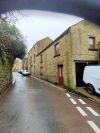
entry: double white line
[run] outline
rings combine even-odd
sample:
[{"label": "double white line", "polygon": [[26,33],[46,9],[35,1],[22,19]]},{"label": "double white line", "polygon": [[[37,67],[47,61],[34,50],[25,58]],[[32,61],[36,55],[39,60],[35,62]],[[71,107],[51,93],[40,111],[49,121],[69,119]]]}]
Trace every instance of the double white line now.
[{"label": "double white line", "polygon": [[[100,133],[100,128],[92,121],[87,121],[87,122],[96,133]],[[80,107],[78,105],[76,108],[82,116],[87,116],[86,112]],[[90,107],[85,107],[95,116],[100,116],[97,112],[96,112]],[[77,105],[77,102],[72,98],[71,98],[70,94],[66,93],[66,96],[69,97],[71,102],[75,105]],[[86,104],[82,99],[78,99],[79,102],[84,105]]]},{"label": "double white line", "polygon": [[70,101],[75,105],[78,103],[72,98],[70,98]]},{"label": "double white line", "polygon": [[92,121],[87,121],[87,122],[96,133],[100,133],[100,130],[96,124]]},{"label": "double white line", "polygon": [[87,116],[87,115],[83,110],[81,107],[76,107],[76,108],[80,113],[82,116]]},{"label": "double white line", "polygon": [[[95,116],[100,116],[97,112],[96,112],[90,107],[85,107]],[[83,115],[81,116],[87,116],[87,115],[83,110],[81,107],[76,107],[77,109],[80,113],[81,114]]]},{"label": "double white line", "polygon": [[86,103],[81,99],[77,99],[81,102],[80,103],[85,105]]},{"label": "double white line", "polygon": [[100,115],[96,112],[90,107],[85,107],[95,116],[100,116]]},{"label": "double white line", "polygon": [[71,97],[69,93],[66,93],[66,96],[70,98]]}]

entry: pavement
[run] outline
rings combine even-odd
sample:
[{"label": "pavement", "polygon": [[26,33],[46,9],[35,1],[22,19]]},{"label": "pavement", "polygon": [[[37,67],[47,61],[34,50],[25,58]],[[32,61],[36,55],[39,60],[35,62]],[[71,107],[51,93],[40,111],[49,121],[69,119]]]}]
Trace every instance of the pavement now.
[{"label": "pavement", "polygon": [[76,89],[76,93],[80,94],[86,97],[91,100],[100,104],[100,94],[95,94],[97,93],[93,94],[89,94],[84,87],[79,87],[77,88]]},{"label": "pavement", "polygon": [[74,93],[66,92],[61,90],[61,89],[49,84],[37,79],[29,77],[24,77],[21,75],[15,72],[14,76],[16,79],[16,83],[0,100],[0,133],[100,133],[100,105],[91,101],[84,97],[77,95]]},{"label": "pavement", "polygon": [[12,81],[12,85],[13,85],[17,82],[16,81],[14,78]]},{"label": "pavement", "polygon": [[89,94],[85,88],[86,87],[78,87],[74,89],[70,89],[68,88],[67,90],[72,93],[75,93],[84,97],[85,97],[90,100],[99,104],[100,104],[100,94],[95,93],[93,94]]}]

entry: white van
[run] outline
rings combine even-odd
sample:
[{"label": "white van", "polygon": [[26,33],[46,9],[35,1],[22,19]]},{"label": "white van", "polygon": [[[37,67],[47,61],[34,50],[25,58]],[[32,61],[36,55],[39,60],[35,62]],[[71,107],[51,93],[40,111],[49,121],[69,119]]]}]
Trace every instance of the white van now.
[{"label": "white van", "polygon": [[86,66],[84,70],[83,76],[83,80],[85,84],[87,91],[92,94],[96,92],[96,93],[100,94],[100,66]]}]

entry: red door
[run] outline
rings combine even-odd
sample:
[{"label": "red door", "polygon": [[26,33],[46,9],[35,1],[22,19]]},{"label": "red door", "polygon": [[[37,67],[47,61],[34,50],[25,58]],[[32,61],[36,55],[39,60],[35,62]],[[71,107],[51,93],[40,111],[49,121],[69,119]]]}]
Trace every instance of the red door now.
[{"label": "red door", "polygon": [[63,71],[63,65],[59,65],[58,68],[58,77],[59,85],[61,86],[65,85],[64,84]]}]

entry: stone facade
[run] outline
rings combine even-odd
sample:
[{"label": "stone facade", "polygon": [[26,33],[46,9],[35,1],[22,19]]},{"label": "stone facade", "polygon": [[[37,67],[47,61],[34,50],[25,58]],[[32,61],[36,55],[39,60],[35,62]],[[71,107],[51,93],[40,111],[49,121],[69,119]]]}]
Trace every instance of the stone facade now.
[{"label": "stone facade", "polygon": [[[70,85],[75,86],[76,86],[76,74],[75,70],[76,72],[75,63],[78,62],[84,62],[86,63],[94,61],[93,62],[99,61],[98,60],[98,53],[97,48],[98,50],[98,45],[97,45],[100,40],[100,27],[96,26],[96,25],[91,23],[87,21],[83,21],[71,27],[70,32],[71,41],[70,46],[71,46],[70,49],[71,49],[70,52],[71,55],[70,64],[71,62],[70,66],[71,70],[70,79]],[[95,37],[95,49],[89,49],[88,46],[89,41],[89,37]]]},{"label": "stone facade", "polygon": [[39,69],[38,64],[38,63],[36,55],[39,53],[40,53],[40,51],[46,48],[52,41],[49,37],[45,37],[47,38],[43,38],[42,40],[37,41],[28,53],[27,55],[28,57],[28,71],[32,74],[30,75],[34,75],[38,74],[39,70],[38,67]]},{"label": "stone facade", "polygon": [[[36,69],[34,71],[33,75],[38,77],[49,81],[57,84],[61,83],[59,81],[63,82],[63,85],[68,87],[75,88],[77,84],[76,78],[77,76],[76,70],[77,68],[77,62],[81,70],[81,65],[86,64],[93,62],[97,62],[98,58],[97,53],[98,53],[97,48],[98,48],[97,43],[100,42],[100,27],[97,26],[87,21],[84,20],[74,25],[68,29],[63,33],[56,39],[47,46],[46,48],[42,49],[42,45],[41,43],[41,47],[38,51],[38,48],[35,54],[37,53],[36,60],[35,58],[36,63],[35,65]],[[89,37],[91,37],[95,38],[95,49],[89,49]],[[59,53],[57,54],[55,53],[56,47],[56,45],[59,49]],[[31,49],[31,56],[34,55],[34,50]],[[29,61],[29,66],[34,64],[32,62],[30,63]],[[38,46],[36,43],[35,47],[38,47]],[[35,68],[33,67],[32,67],[33,69]],[[83,65],[82,68],[83,70]]]},{"label": "stone facade", "polygon": [[14,63],[14,65],[12,69],[12,70],[17,72],[22,69],[22,61],[18,59],[16,59]]},{"label": "stone facade", "polygon": [[26,54],[26,57],[23,59],[22,64],[22,69],[24,70],[28,70],[28,58]]}]

